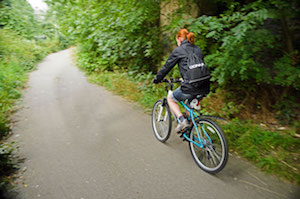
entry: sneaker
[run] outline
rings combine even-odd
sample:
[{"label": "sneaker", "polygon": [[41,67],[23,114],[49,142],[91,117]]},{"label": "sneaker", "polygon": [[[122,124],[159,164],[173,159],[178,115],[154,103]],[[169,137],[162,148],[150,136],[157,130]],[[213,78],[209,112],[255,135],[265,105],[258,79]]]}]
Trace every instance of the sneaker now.
[{"label": "sneaker", "polygon": [[189,127],[190,127],[190,125],[187,119],[182,120],[184,121],[178,123],[177,127],[175,129],[176,132],[182,131],[181,130],[186,128]]}]

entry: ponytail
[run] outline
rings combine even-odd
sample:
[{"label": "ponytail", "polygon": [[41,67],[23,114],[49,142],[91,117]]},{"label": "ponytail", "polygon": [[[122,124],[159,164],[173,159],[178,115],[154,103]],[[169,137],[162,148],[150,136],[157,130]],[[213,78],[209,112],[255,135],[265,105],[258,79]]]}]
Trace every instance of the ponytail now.
[{"label": "ponytail", "polygon": [[189,43],[194,44],[194,33],[190,32],[186,29],[180,29],[176,35],[176,38],[181,37],[184,39],[188,39]]},{"label": "ponytail", "polygon": [[194,44],[194,33],[190,32],[189,32],[187,36],[187,38],[189,42],[189,43]]}]

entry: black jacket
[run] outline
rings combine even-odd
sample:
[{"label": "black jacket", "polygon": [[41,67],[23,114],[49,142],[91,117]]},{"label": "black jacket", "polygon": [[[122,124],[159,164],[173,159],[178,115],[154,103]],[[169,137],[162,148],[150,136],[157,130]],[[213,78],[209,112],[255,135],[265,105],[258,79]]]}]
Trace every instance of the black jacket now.
[{"label": "black jacket", "polygon": [[[179,47],[176,47],[171,54],[165,64],[159,72],[157,73],[156,78],[160,82],[177,63],[179,67],[179,71],[184,81],[186,79],[187,63],[187,55],[186,50],[189,54],[193,52],[203,60],[203,54],[200,48],[188,42],[188,40],[184,40]],[[201,84],[196,87],[192,85],[185,81],[181,84],[181,89],[184,93],[196,95],[201,94],[208,94],[209,92],[209,80],[202,82]]]}]

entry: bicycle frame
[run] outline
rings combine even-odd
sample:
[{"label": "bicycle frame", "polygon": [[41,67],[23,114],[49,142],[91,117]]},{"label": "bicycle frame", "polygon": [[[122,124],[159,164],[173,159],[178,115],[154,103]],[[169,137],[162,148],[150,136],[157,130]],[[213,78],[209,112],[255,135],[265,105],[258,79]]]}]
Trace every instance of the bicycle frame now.
[{"label": "bicycle frame", "polygon": [[[224,133],[218,124],[213,119],[225,120],[215,116],[205,115],[201,113],[199,104],[196,104],[207,95],[197,95],[192,101],[188,100],[184,100],[179,102],[176,101],[180,107],[186,114],[184,117],[188,117],[184,121],[186,128],[179,130],[176,132],[183,140],[188,142],[192,157],[197,165],[203,170],[208,173],[213,174],[217,173],[223,169],[227,162],[228,158],[228,145]],[[167,99],[173,96],[173,83],[182,83],[183,80],[170,78],[170,80],[164,78],[162,82],[168,83],[165,88],[168,95],[157,101],[155,103],[152,110],[152,125],[155,136],[159,141],[163,143],[169,139],[171,132],[173,119],[174,119],[181,125],[179,119],[172,110],[171,111]]]},{"label": "bicycle frame", "polygon": [[[185,132],[183,135],[186,140],[193,143],[194,144],[199,147],[202,148],[207,145],[203,139],[201,139],[200,133],[197,127],[195,120],[196,119],[200,118],[200,115],[197,115],[194,110],[190,108],[182,101],[180,101],[180,103],[183,107],[183,108],[189,112],[189,115],[188,120],[191,121],[192,121],[193,125],[196,130],[197,134],[198,137],[194,139],[200,143],[198,143],[188,137],[188,136]],[[201,125],[201,128],[204,133],[207,137],[210,143],[212,143],[212,141],[211,139],[203,127],[202,123]],[[173,84],[170,84],[170,88],[171,87],[168,91],[168,93],[169,95],[171,91],[172,93]],[[162,111],[162,107],[161,107],[158,118],[159,121],[161,116]],[[177,118],[174,113],[170,110],[173,116],[177,121],[178,122]],[[163,100],[164,105],[166,102],[167,104],[167,100],[165,97]],[[166,120],[166,116],[167,116],[166,114],[164,120]]]},{"label": "bicycle frame", "polygon": [[[192,120],[193,125],[196,130],[198,138],[194,138],[200,142],[198,143],[191,139],[186,135],[186,133],[183,134],[184,138],[190,142],[191,142],[197,146],[201,148],[203,148],[205,143],[201,138],[199,131],[196,124],[195,119],[199,118],[199,116],[192,110],[194,109],[189,108],[185,103],[181,101],[180,103],[189,113],[189,117],[188,119],[189,121]],[[210,143],[212,143],[211,139],[204,129],[202,124],[201,123],[201,128],[203,132],[204,132],[208,139]]]}]

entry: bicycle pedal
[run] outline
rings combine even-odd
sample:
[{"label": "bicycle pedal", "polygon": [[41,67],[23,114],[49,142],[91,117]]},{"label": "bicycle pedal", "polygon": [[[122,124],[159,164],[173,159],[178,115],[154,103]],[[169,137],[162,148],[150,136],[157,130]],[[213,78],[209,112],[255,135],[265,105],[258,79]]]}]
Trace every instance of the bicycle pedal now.
[{"label": "bicycle pedal", "polygon": [[179,135],[181,132],[181,134],[185,132],[185,129],[183,129],[177,132]]}]

